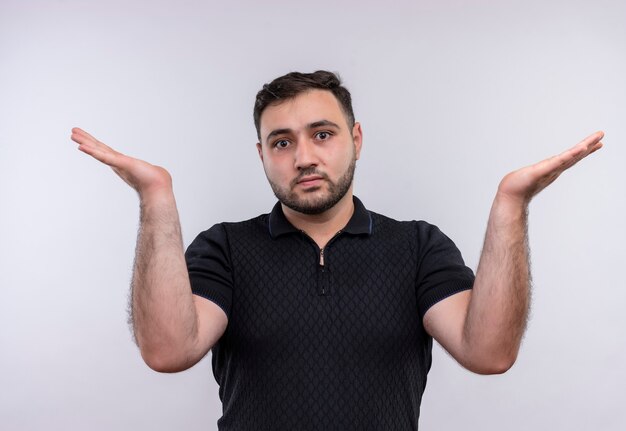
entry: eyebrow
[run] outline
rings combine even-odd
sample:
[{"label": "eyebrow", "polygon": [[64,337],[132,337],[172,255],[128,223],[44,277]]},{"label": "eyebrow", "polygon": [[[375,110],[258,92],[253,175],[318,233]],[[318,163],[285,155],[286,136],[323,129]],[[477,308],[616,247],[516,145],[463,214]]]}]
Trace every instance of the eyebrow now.
[{"label": "eyebrow", "polygon": [[[321,127],[331,127],[336,129],[340,129],[340,126],[333,122],[325,119],[310,123],[306,127],[306,129],[313,129]],[[273,136],[274,137],[278,135],[293,133],[293,129],[287,128],[283,128],[279,129],[275,129],[268,134],[266,138],[266,142],[270,140]]]}]

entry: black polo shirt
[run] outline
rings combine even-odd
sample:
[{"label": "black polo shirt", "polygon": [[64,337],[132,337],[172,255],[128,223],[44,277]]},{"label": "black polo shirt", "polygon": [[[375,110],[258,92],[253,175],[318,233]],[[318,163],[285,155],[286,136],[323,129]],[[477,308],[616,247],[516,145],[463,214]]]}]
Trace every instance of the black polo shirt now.
[{"label": "black polo shirt", "polygon": [[453,294],[472,287],[474,274],[465,266],[458,248],[438,228],[423,221],[399,222],[367,210],[355,196],[355,211],[349,222],[324,248],[322,267],[319,248],[313,240],[289,223],[278,202],[270,213],[240,223],[221,223],[200,234],[187,249],[186,256],[193,292],[218,304],[228,315],[228,328],[213,349],[213,368],[223,406],[223,416],[217,423],[220,430],[417,430],[421,399],[431,363],[432,339],[421,325],[424,314],[435,303]]}]

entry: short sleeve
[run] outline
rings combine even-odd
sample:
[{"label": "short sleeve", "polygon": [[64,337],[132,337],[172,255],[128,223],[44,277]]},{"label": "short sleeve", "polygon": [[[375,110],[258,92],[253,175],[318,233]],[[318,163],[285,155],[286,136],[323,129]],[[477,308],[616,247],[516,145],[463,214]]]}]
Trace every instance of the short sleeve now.
[{"label": "short sleeve", "polygon": [[231,308],[233,280],[227,233],[220,223],[199,234],[186,250],[185,257],[193,293],[203,297],[215,303],[222,308],[228,317]]},{"label": "short sleeve", "polygon": [[431,306],[442,300],[456,293],[472,288],[475,277],[473,271],[465,265],[460,252],[452,240],[440,231],[436,226],[421,221],[417,223],[418,247],[418,267],[416,283],[419,313],[421,320]]}]

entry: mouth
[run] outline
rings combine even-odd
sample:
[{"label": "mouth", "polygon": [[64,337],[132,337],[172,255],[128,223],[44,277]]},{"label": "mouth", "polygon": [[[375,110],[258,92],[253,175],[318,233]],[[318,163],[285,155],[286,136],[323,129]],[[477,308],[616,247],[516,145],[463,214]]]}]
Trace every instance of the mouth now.
[{"label": "mouth", "polygon": [[324,177],[320,175],[308,175],[297,179],[296,184],[306,188],[319,186],[324,179]]}]

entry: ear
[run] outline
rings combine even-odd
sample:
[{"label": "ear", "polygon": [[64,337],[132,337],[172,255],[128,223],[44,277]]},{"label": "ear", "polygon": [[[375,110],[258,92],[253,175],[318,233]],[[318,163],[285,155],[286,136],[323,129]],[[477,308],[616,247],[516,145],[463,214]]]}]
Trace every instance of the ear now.
[{"label": "ear", "polygon": [[259,156],[262,162],[263,162],[263,158],[262,147],[260,143],[257,143],[256,146]]},{"label": "ear", "polygon": [[360,157],[360,154],[362,146],[362,129],[360,123],[356,122],[355,123],[352,130],[352,134],[353,142],[355,146],[356,157],[357,161]]}]

